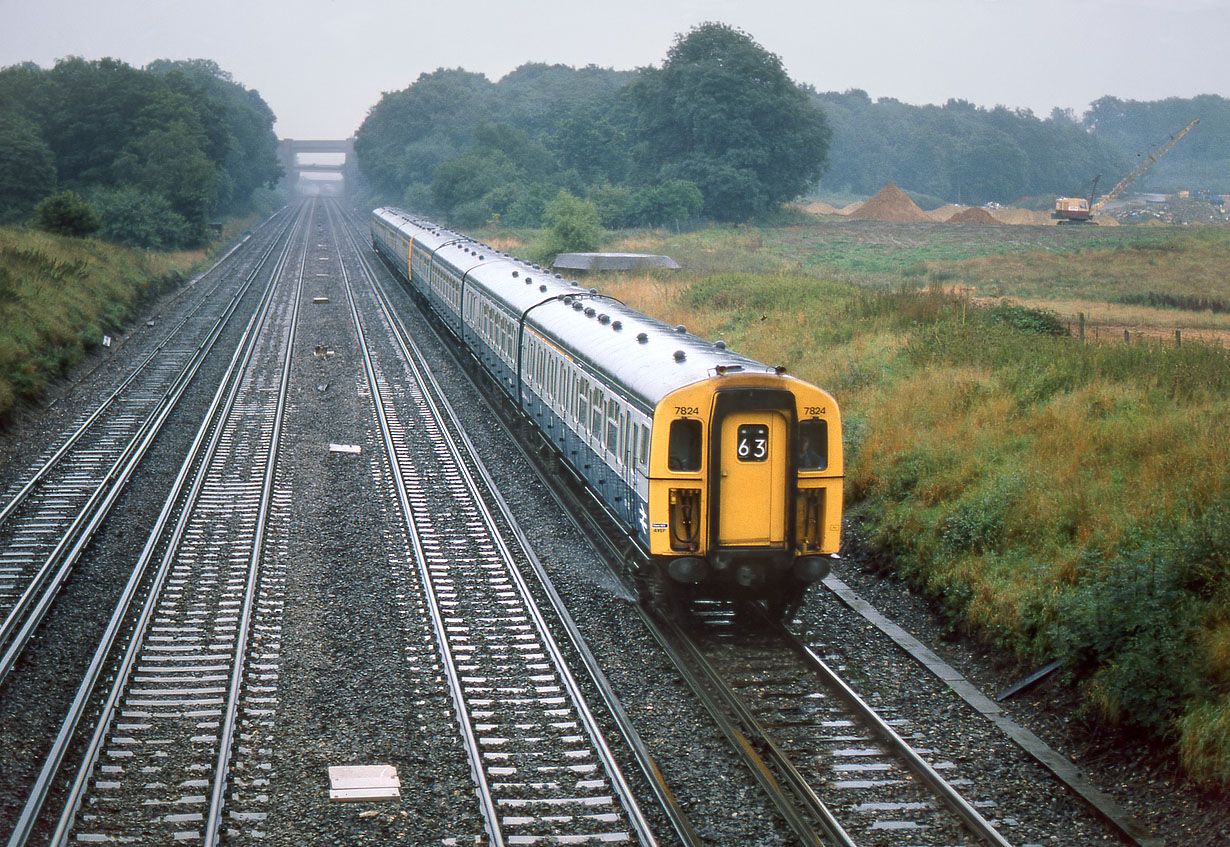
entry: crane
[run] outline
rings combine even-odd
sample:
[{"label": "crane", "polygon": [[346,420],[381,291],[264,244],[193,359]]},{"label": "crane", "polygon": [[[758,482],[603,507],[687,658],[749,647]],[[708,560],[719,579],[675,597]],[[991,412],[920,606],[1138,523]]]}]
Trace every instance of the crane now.
[{"label": "crane", "polygon": [[[1055,209],[1052,215],[1061,222],[1085,222],[1090,220],[1093,214],[1099,211],[1108,203],[1120,195],[1125,189],[1139,178],[1193,128],[1199,123],[1200,119],[1196,118],[1143,159],[1132,172],[1126,176],[1108,192],[1094,202],[1092,190],[1089,199],[1068,197],[1057,198]],[[1093,183],[1096,190],[1097,178]]]}]

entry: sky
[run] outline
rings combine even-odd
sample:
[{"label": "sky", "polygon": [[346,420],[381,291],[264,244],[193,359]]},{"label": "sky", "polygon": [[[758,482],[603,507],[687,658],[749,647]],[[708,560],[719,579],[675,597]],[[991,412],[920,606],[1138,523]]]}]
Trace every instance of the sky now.
[{"label": "sky", "polygon": [[445,67],[481,72],[494,81],[527,61],[628,69],[661,64],[676,36],[705,21],[720,21],[741,29],[777,56],[794,81],[825,91],[865,90],[872,98],[891,97],[911,104],[940,103],[956,97],[979,105],[1029,109],[1045,118],[1055,106],[1081,112],[1105,94],[1135,101],[1212,94],[1230,97],[1230,0],[617,0],[446,0],[192,0],[0,0],[0,68],[29,60],[48,68],[61,57],[116,58],[138,67],[157,59],[212,59],[244,86],[258,91],[278,117],[275,130],[280,138],[339,139],[352,135],[384,92],[405,89],[421,74]]}]

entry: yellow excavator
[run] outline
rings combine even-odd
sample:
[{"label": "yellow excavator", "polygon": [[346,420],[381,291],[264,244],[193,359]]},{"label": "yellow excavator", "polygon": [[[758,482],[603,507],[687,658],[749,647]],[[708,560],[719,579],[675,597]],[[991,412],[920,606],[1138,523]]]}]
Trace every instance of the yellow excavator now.
[{"label": "yellow excavator", "polygon": [[1090,222],[1094,214],[1102,209],[1106,204],[1120,195],[1126,188],[1140,177],[1194,127],[1199,123],[1200,119],[1196,118],[1179,132],[1169,137],[1166,142],[1144,158],[1132,172],[1125,177],[1112,189],[1094,202],[1094,197],[1099,176],[1094,178],[1088,199],[1081,197],[1057,197],[1052,216],[1060,223],[1083,223]]}]

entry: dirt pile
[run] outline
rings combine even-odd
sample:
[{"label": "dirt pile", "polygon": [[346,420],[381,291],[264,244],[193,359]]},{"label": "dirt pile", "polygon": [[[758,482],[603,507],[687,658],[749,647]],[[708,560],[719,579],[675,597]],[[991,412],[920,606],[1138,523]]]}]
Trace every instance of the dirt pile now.
[{"label": "dirt pile", "polygon": [[838,210],[839,214],[845,215],[849,215],[856,211],[863,205],[863,201],[855,201]]},{"label": "dirt pile", "polygon": [[939,222],[946,222],[955,214],[964,210],[969,207],[955,204],[948,204],[932,210],[928,210],[927,213],[932,220]]},{"label": "dirt pile", "polygon": [[900,189],[895,184],[889,183],[875,195],[865,202],[856,210],[849,214],[849,218],[855,220],[869,220],[895,222],[929,222],[933,219],[918,206]]},{"label": "dirt pile", "polygon": [[809,203],[803,204],[799,207],[805,212],[815,215],[828,215],[841,214],[842,212],[834,206],[824,201],[817,200]]},{"label": "dirt pile", "polygon": [[969,207],[952,215],[948,220],[949,223],[969,223],[995,225],[1001,225],[1001,222],[991,215],[987,210],[980,207]]},{"label": "dirt pile", "polygon": [[989,213],[1001,223],[1012,225],[1052,225],[1056,222],[1051,216],[1049,211],[1036,211],[1014,208],[1001,208]]}]

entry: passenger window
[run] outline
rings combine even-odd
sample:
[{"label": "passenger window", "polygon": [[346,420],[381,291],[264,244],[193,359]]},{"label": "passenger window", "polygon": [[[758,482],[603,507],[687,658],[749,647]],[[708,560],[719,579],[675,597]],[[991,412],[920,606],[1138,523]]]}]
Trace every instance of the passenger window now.
[{"label": "passenger window", "polygon": [[607,450],[618,455],[618,447],[617,443],[618,431],[618,402],[613,398],[607,401],[607,413],[606,444]]},{"label": "passenger window", "polygon": [[590,431],[601,438],[603,431],[603,421],[604,405],[603,394],[600,388],[595,386],[592,390],[591,417]]},{"label": "passenger window", "polygon": [[819,419],[800,421],[799,426],[799,437],[797,453],[797,465],[799,470],[826,470],[828,462],[828,425],[826,420]]},{"label": "passenger window", "polygon": [[578,406],[578,419],[582,429],[588,428],[589,419],[588,416],[589,406],[588,385],[583,381],[579,381],[577,394]]},{"label": "passenger window", "polygon": [[691,472],[701,470],[702,423],[697,420],[679,419],[672,421],[670,428],[668,454],[668,469],[672,471]]},{"label": "passenger window", "polygon": [[638,463],[643,466],[646,465],[649,452],[649,428],[643,425],[639,425],[639,431],[640,435],[639,439],[638,458]]}]

